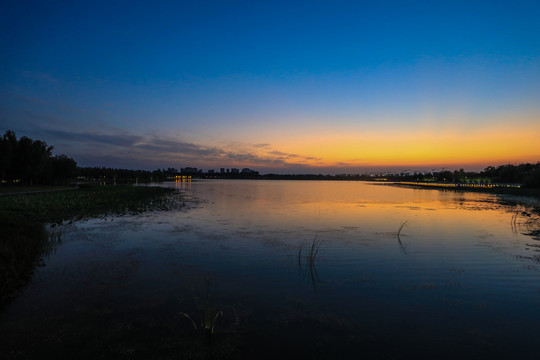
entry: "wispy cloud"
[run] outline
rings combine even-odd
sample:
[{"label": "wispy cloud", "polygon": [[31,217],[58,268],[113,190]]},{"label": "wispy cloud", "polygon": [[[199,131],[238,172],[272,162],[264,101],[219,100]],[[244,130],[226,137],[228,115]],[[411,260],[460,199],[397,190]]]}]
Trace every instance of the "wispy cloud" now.
[{"label": "wispy cloud", "polygon": [[271,146],[271,145],[267,143],[264,143],[260,144],[253,144],[253,147],[260,148],[266,148]]},{"label": "wispy cloud", "polygon": [[258,146],[257,144],[241,143],[232,143],[225,148],[228,150],[227,154],[229,158],[239,161],[251,162],[259,164],[272,165],[280,165],[285,166],[289,164],[298,165],[309,163],[315,161],[319,161],[322,159],[302,155],[289,153],[273,149],[271,145],[266,143],[264,147]]},{"label": "wispy cloud", "polygon": [[283,151],[277,151],[276,150],[268,152],[268,154],[278,156],[287,159],[296,159],[306,161],[319,161],[323,160],[321,158],[306,156],[296,154],[281,152]]},{"label": "wispy cloud", "polygon": [[41,128],[40,132],[48,143],[55,146],[58,153],[64,153],[75,158],[83,166],[103,166],[141,168],[180,167],[191,166],[203,168],[213,168],[234,166],[241,167],[249,167],[264,171],[264,169],[279,169],[302,168],[321,160],[317,158],[288,153],[274,149],[270,143],[232,143],[222,146],[212,146],[186,141],[181,138],[170,135],[152,134],[139,134],[119,129],[104,129],[104,131],[82,130],[73,130],[53,128]]},{"label": "wispy cloud", "polygon": [[[224,144],[212,144],[188,140],[179,135],[162,133],[158,131],[146,133],[115,127],[115,122],[105,122],[102,116],[98,116],[90,109],[69,108],[60,103],[37,97],[30,97],[10,92],[0,103],[0,122],[4,130],[12,129],[20,136],[24,135],[45,141],[50,145],[54,146],[56,154],[65,154],[72,157],[82,166],[107,166],[152,169],[172,166],[177,168],[190,166],[208,169],[224,167],[249,167],[260,171],[297,168],[317,164],[321,159],[294,153],[287,153],[267,142],[232,142]],[[56,81],[45,74],[28,73],[24,76],[52,82]],[[68,121],[72,118],[83,119],[76,124]]]},{"label": "wispy cloud", "polygon": [[76,142],[87,143],[91,143],[101,145],[108,145],[124,147],[130,147],[143,140],[142,136],[130,134],[125,132],[117,132],[113,134],[106,134],[97,132],[85,131],[80,132],[60,130],[44,130],[44,134],[45,134],[54,138]]},{"label": "wispy cloud", "polygon": [[145,139],[133,145],[138,149],[140,149],[155,152],[171,154],[189,154],[201,156],[218,156],[224,154],[223,150],[216,147],[208,147],[191,143],[152,136]]}]

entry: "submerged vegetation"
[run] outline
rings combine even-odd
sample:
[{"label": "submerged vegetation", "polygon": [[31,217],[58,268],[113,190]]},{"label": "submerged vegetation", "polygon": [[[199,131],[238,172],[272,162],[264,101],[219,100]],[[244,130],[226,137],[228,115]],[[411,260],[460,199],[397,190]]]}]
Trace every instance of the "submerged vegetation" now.
[{"label": "submerged vegetation", "polygon": [[120,186],[87,186],[65,191],[22,194],[11,194],[0,197],[0,210],[9,212],[22,213],[42,222],[57,223],[69,220],[93,217],[98,217],[113,214],[139,213],[148,210],[166,210],[175,204],[173,196],[162,197],[167,194],[172,195],[176,190],[156,187],[118,185]]},{"label": "submerged vegetation", "polygon": [[66,221],[96,217],[102,217],[114,214],[132,214],[150,210],[166,210],[179,205],[178,199],[179,193],[172,189],[154,187],[114,186],[91,186],[63,191],[35,193],[7,194],[0,196],[0,226],[2,233],[0,240],[0,306],[17,295],[17,290],[28,281],[35,267],[49,247],[50,240],[46,230],[46,224],[56,225]]}]

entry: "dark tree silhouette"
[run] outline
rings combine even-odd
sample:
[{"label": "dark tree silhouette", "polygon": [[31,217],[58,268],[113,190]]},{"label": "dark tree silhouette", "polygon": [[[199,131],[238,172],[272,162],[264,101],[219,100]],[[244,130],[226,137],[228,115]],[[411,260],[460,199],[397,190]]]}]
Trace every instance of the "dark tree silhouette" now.
[{"label": "dark tree silhouette", "polygon": [[64,183],[76,176],[76,172],[77,166],[74,160],[64,155],[56,156],[52,156],[53,147],[40,140],[33,140],[25,136],[21,137],[18,141],[14,132],[8,129],[0,139],[0,177],[3,183],[10,185],[14,183],[21,183],[27,185],[41,184]]}]

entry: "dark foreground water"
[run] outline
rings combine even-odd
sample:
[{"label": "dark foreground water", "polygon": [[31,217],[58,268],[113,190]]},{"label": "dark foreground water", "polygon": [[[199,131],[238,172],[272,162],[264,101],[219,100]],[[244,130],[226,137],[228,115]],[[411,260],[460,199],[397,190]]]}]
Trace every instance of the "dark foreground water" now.
[{"label": "dark foreground water", "polygon": [[0,316],[0,358],[15,359],[222,359],[231,358],[262,359],[286,358],[325,359],[357,359],[454,358],[476,359],[537,358],[540,335],[540,223],[530,209],[539,204],[533,200],[482,194],[410,189],[356,182],[250,181],[205,181],[167,184],[184,192],[185,205],[179,211],[150,213],[77,222],[50,229],[61,241],[24,291]]}]

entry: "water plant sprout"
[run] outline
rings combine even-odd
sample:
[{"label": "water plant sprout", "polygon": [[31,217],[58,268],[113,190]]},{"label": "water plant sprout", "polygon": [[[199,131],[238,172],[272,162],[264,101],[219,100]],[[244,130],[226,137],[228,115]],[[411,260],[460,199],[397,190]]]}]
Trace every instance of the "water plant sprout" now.
[{"label": "water plant sprout", "polygon": [[540,209],[532,212],[527,211],[522,208],[517,208],[511,218],[510,224],[512,229],[512,232],[516,235],[521,232],[525,235],[532,236],[536,240],[540,240]]},{"label": "water plant sprout", "polygon": [[403,221],[400,225],[400,226],[396,234],[400,248],[400,249],[403,254],[406,254],[406,248],[402,241],[401,240],[400,236],[403,229],[407,224],[407,221]]},{"label": "water plant sprout", "polygon": [[[299,245],[298,258],[298,265],[299,269],[303,272],[303,280],[309,274],[314,290],[316,289],[316,285],[320,282],[320,279],[316,267],[316,261],[322,239],[321,241],[316,235],[310,244],[302,241]],[[305,265],[303,260],[303,259],[305,259]],[[303,252],[305,254],[303,257]]]},{"label": "water plant sprout", "polygon": [[197,305],[201,313],[201,320],[200,327],[197,327],[196,323],[191,316],[184,312],[180,312],[179,314],[189,319],[193,325],[196,330],[203,330],[209,343],[211,343],[212,338],[214,334],[215,329],[215,325],[218,318],[223,317],[223,311],[214,311],[214,308],[210,290],[211,284],[211,278],[207,278],[205,281],[205,288],[204,303]]}]

